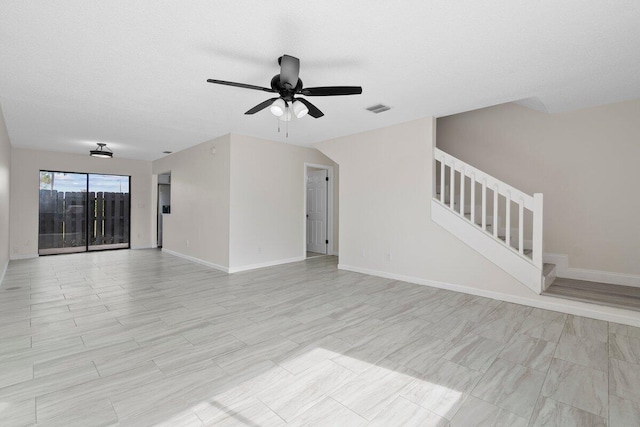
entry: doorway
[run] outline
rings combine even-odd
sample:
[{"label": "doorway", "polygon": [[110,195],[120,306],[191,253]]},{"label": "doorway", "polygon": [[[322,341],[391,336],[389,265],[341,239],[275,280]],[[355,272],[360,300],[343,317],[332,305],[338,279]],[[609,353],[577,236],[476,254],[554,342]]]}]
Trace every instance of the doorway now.
[{"label": "doorway", "polygon": [[324,165],[305,164],[305,258],[311,258],[333,254],[333,167]]},{"label": "doorway", "polygon": [[38,254],[42,255],[94,251],[98,250],[130,248],[130,176],[96,174],[50,171],[40,171],[39,210],[39,227]]},{"label": "doorway", "polygon": [[163,221],[165,216],[170,215],[171,211],[171,172],[158,174],[157,214],[157,247],[162,249],[163,243],[163,231],[164,225]]}]

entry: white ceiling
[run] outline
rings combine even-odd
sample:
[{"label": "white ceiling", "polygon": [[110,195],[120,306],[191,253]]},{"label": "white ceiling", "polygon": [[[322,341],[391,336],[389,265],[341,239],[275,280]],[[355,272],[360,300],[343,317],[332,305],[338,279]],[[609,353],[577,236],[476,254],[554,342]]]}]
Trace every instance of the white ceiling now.
[{"label": "white ceiling", "polygon": [[[13,146],[85,153],[98,142],[107,142],[117,156],[151,160],[162,156],[164,150],[176,151],[231,132],[302,145],[427,116],[441,116],[516,100],[553,113],[640,97],[640,2],[590,0],[402,1],[380,0],[277,1],[273,0],[191,1],[0,0],[0,100]],[[336,85],[362,85],[361,96],[308,98],[326,114],[320,120],[307,117],[290,123],[288,139],[277,132],[277,120],[266,110],[249,117],[242,113],[271,96],[267,93],[206,83],[208,77],[269,87],[270,78],[280,71],[276,59],[284,53],[301,58],[300,76],[306,87]],[[364,109],[379,102],[393,108],[377,116]]]}]

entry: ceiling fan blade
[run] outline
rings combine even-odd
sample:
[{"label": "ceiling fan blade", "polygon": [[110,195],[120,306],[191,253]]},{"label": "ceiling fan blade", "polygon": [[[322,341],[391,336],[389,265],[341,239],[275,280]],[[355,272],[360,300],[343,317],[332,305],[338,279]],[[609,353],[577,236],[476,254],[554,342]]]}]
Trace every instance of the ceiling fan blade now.
[{"label": "ceiling fan blade", "polygon": [[296,98],[296,100],[301,102],[307,107],[309,111],[308,114],[312,117],[317,118],[321,117],[325,114],[321,111],[311,103],[305,99],[303,98]]},{"label": "ceiling fan blade", "polygon": [[279,99],[277,96],[276,98],[272,98],[265,101],[257,105],[246,112],[244,113],[247,115],[255,114],[255,113],[260,111],[266,108],[272,104],[275,100]]},{"label": "ceiling fan blade", "polygon": [[301,94],[307,96],[328,96],[351,95],[356,95],[362,93],[362,87],[358,86],[332,86],[328,87],[321,87],[305,88],[300,91]]},{"label": "ceiling fan blade", "polygon": [[250,89],[258,90],[272,93],[276,92],[274,89],[268,88],[252,85],[241,83],[232,82],[212,79],[208,79],[207,82],[212,83],[231,86]]},{"label": "ceiling fan blade", "polygon": [[299,74],[300,62],[298,58],[291,56],[287,55],[283,55],[280,59],[280,64],[281,68],[280,75],[280,82],[282,87],[290,89],[295,89],[298,82]]}]

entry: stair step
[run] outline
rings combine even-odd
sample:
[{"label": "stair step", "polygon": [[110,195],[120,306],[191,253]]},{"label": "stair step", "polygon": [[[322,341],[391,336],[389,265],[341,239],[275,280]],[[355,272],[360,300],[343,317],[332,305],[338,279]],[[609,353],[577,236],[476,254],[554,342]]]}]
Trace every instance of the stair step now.
[{"label": "stair step", "polygon": [[554,282],[556,278],[556,265],[551,263],[543,263],[543,276],[544,282],[543,287],[543,291],[547,290]]},{"label": "stair step", "polygon": [[556,265],[551,263],[544,263],[543,266],[543,275],[546,276],[552,273],[553,270],[555,269]]},{"label": "stair step", "polygon": [[546,290],[542,294],[544,295],[586,302],[638,311],[640,311],[640,288],[636,287],[593,282],[563,278],[557,278],[553,284]]}]

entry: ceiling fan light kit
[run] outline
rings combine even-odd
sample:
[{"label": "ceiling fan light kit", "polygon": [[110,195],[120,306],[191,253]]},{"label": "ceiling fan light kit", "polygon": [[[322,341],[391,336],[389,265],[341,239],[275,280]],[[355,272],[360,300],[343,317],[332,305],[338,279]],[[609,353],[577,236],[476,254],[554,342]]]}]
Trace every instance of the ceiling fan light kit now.
[{"label": "ceiling fan light kit", "polygon": [[309,110],[306,106],[306,105],[301,102],[296,100],[292,103],[294,113],[297,118],[301,118],[308,114]]},{"label": "ceiling fan light kit", "polygon": [[252,115],[270,106],[271,113],[283,121],[290,121],[293,115],[297,118],[301,118],[308,114],[315,119],[321,117],[325,114],[313,104],[300,96],[340,96],[361,94],[363,89],[359,86],[336,86],[303,88],[303,82],[299,77],[300,59],[289,55],[283,55],[278,60],[280,67],[280,72],[271,79],[271,88],[214,79],[208,79],[207,82],[212,83],[249,89],[278,94],[278,97],[266,100],[245,112],[246,115]]},{"label": "ceiling fan light kit", "polygon": [[289,122],[291,121],[293,116],[291,112],[291,109],[287,107],[284,113],[280,116],[278,118],[280,121]]},{"label": "ceiling fan light kit", "polygon": [[284,113],[287,108],[286,104],[284,100],[280,98],[277,98],[271,105],[270,110],[274,116],[279,117],[283,116]]}]

